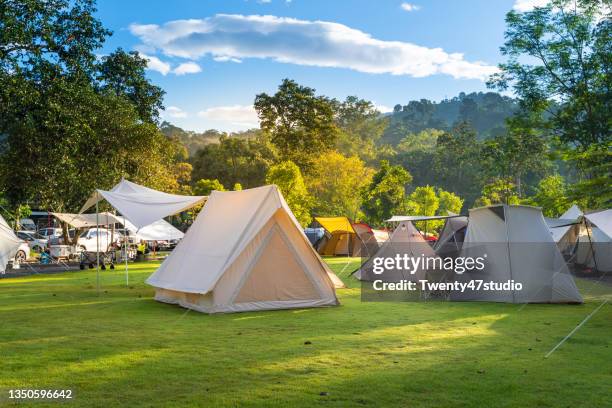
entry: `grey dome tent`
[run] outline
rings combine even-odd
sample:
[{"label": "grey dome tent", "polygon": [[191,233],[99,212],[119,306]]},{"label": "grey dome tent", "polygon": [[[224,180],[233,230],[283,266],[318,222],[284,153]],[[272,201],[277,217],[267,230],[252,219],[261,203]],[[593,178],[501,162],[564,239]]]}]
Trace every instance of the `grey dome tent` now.
[{"label": "grey dome tent", "polygon": [[460,253],[468,223],[468,217],[464,216],[457,216],[459,217],[447,218],[443,228],[439,235],[438,239],[434,245],[434,250],[438,256],[444,257],[447,256],[456,256]]},{"label": "grey dome tent", "polygon": [[473,280],[504,282],[512,280],[522,284],[522,290],[515,289],[490,291],[480,290],[468,290],[464,292],[455,291],[451,293],[451,300],[489,301],[515,303],[582,303],[582,298],[576,286],[573,278],[557,246],[550,233],[540,208],[525,206],[494,205],[470,210],[466,237],[460,255],[462,257],[485,257],[484,270],[473,270],[460,274],[455,274],[455,279],[460,282],[467,282]]}]

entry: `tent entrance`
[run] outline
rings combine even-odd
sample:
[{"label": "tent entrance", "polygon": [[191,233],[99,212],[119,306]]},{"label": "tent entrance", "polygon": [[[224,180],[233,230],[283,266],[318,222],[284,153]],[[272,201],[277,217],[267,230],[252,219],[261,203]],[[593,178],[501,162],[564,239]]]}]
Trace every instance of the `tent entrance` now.
[{"label": "tent entrance", "polygon": [[300,261],[299,256],[276,223],[268,233],[255,258],[246,272],[244,282],[241,287],[233,302],[238,303],[269,301],[288,301],[320,299],[320,295],[307,274],[307,268]]}]

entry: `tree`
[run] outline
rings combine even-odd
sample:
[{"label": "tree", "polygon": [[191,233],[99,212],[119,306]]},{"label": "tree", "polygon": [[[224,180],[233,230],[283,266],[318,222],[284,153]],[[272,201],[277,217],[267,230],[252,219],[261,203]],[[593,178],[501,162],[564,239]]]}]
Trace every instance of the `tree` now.
[{"label": "tree", "polygon": [[233,189],[233,191],[239,191],[243,190],[243,188],[241,184],[239,183],[235,183]]},{"label": "tree", "polygon": [[437,193],[439,201],[438,215],[449,215],[449,211],[458,215],[461,211],[463,206],[464,200],[457,195],[451,192],[446,191],[442,189],[438,188]]},{"label": "tree", "polygon": [[163,97],[165,93],[160,87],[153,85],[146,79],[145,72],[147,61],[143,58],[139,56],[138,52],[132,51],[129,53],[120,48],[106,56],[102,57],[98,69],[99,72],[97,78],[99,82],[98,86],[102,91],[108,90],[119,96],[125,96],[136,106],[140,119],[144,121],[156,122],[159,117],[159,112],[163,107]]},{"label": "tree", "polygon": [[609,0],[553,0],[547,5],[522,13],[511,11],[506,16],[505,42],[500,52],[508,58],[506,62],[500,65],[500,72],[490,78],[489,85],[504,91],[510,87],[520,97],[521,111],[542,113],[542,129],[565,146],[565,158],[573,163],[580,175],[578,189],[590,197],[593,207],[602,203],[602,191],[607,199],[612,199],[611,169],[609,152],[611,144],[610,117],[612,96],[610,89],[612,70],[610,64],[612,25],[609,14]]},{"label": "tree", "polygon": [[295,216],[301,225],[305,227],[309,225],[312,219],[310,212],[312,205],[312,199],[307,189],[299,167],[294,163],[290,161],[284,161],[269,168],[266,178],[266,184],[274,184],[278,187]]},{"label": "tree", "polygon": [[[436,215],[439,205],[439,200],[436,194],[434,187],[428,186],[418,187],[407,197],[407,205],[408,213],[413,215],[432,216]],[[430,231],[437,226],[435,223],[440,221],[425,221],[423,222],[416,222],[415,225],[418,229],[423,230]]]},{"label": "tree", "polygon": [[528,125],[519,115],[514,118],[508,120],[508,130],[507,134],[497,136],[485,141],[482,148],[483,166],[489,176],[501,178],[513,178],[519,197],[523,197],[523,180],[528,173],[543,173],[550,165],[550,160],[547,160],[548,147],[544,138],[534,129]]},{"label": "tree", "polygon": [[368,220],[373,224],[379,224],[393,215],[405,211],[405,199],[406,187],[412,180],[410,173],[400,166],[391,166],[388,161],[383,160],[379,169],[374,175],[371,182],[366,187],[363,192],[363,210]]},{"label": "tree", "polygon": [[218,178],[222,184],[229,186],[239,183],[245,187],[250,188],[262,185],[265,181],[266,172],[276,159],[277,155],[273,146],[262,136],[254,138],[245,139],[224,135],[219,138],[219,143],[209,143],[199,150],[191,160],[193,167],[193,180],[212,178]]},{"label": "tree", "polygon": [[226,191],[224,185],[220,183],[218,179],[199,179],[195,184],[193,189],[195,194],[198,195],[206,196],[210,195],[212,191]]},{"label": "tree", "polygon": [[436,176],[435,184],[456,194],[462,194],[470,205],[478,196],[482,185],[482,167],[481,146],[472,127],[464,122],[455,126],[451,132],[446,132],[438,137],[433,162],[433,172]]},{"label": "tree", "polygon": [[419,185],[434,184],[436,175],[432,170],[432,164],[434,157],[438,138],[445,132],[435,129],[426,129],[418,133],[410,133],[403,139],[399,143],[396,148],[396,153],[391,159],[393,164],[400,165],[408,170],[413,177],[413,183]]},{"label": "tree", "polygon": [[333,102],[325,96],[315,96],[315,90],[298,84],[294,80],[285,79],[278,88],[277,92],[271,96],[265,93],[258,94],[255,99],[254,106],[259,116],[261,129],[269,135],[272,144],[276,146],[281,157],[294,162],[304,171],[309,171],[312,163],[318,155],[335,147],[338,131],[334,121],[334,109]]},{"label": "tree", "polygon": [[376,158],[376,143],[380,138],[386,127],[388,122],[386,118],[382,117],[380,113],[370,101],[364,100],[354,96],[349,96],[342,102],[335,102],[336,119],[336,123],[339,129],[337,144],[337,150],[347,156],[358,156],[363,160],[371,162]]},{"label": "tree", "polygon": [[488,206],[496,204],[504,204],[515,205],[520,203],[520,199],[517,194],[516,187],[511,179],[503,179],[497,178],[484,185],[482,192],[482,196],[475,201],[475,206]]},{"label": "tree", "polygon": [[[110,188],[122,177],[160,189],[172,189],[176,184],[172,170],[176,157],[176,146],[161,134],[154,123],[141,115],[141,105],[132,96],[130,88],[109,89],[108,84],[121,82],[119,63],[114,64],[113,75],[106,76],[107,82],[100,80],[102,63],[98,62],[96,53],[110,34],[95,17],[96,11],[93,0],[60,0],[40,1],[26,0],[18,2],[4,2],[0,8],[0,126],[3,144],[0,154],[0,180],[7,199],[14,205],[25,203],[60,212],[76,212],[95,188]],[[143,69],[131,69],[126,81],[136,81],[153,89],[145,77]],[[159,104],[148,105],[151,118],[156,117]]]},{"label": "tree", "polygon": [[314,163],[311,174],[307,179],[307,184],[314,197],[313,213],[328,216],[347,216],[353,219],[361,219],[360,210],[362,197],[361,193],[363,188],[368,185],[372,178],[373,170],[365,166],[364,162],[358,156],[346,157],[335,151],[330,151],[319,156]]},{"label": "tree", "polygon": [[567,196],[567,187],[563,178],[557,174],[542,179],[539,183],[535,193],[527,202],[530,204],[542,207],[543,214],[548,217],[558,217],[571,206],[571,203]]}]

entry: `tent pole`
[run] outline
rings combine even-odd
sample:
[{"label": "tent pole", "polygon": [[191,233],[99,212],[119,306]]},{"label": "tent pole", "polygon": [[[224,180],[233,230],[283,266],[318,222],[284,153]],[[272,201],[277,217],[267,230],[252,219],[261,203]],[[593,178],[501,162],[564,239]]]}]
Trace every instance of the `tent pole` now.
[{"label": "tent pole", "polygon": [[126,282],[126,286],[129,286],[129,281],[128,260],[128,240],[126,222],[125,216],[123,216],[124,224],[124,252],[125,264]]},{"label": "tent pole", "polygon": [[[503,206],[504,213],[505,233],[506,233],[507,245],[508,260],[509,266],[510,278],[512,281],[513,277],[512,264],[511,255],[510,242],[508,228],[508,213],[506,210],[507,206],[505,203]],[[515,303],[516,299],[515,298],[515,292],[513,289],[512,294],[513,303]]]},{"label": "tent pole", "polygon": [[96,202],[96,275],[97,293],[99,297],[100,292],[99,261],[99,211],[98,202]]}]

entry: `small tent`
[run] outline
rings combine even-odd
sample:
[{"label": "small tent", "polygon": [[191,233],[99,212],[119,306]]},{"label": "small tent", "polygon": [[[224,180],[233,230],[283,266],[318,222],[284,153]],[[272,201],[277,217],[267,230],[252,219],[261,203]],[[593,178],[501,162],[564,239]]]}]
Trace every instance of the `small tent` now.
[{"label": "small tent", "polygon": [[360,241],[361,241],[362,249],[365,249],[366,253],[360,255],[365,256],[371,256],[377,252],[380,247],[378,239],[381,235],[379,233],[378,238],[375,231],[366,223],[361,222],[359,223],[353,223],[352,226]]},{"label": "small tent", "polygon": [[319,242],[317,246],[318,253],[322,255],[333,256],[360,256],[361,252],[362,242],[360,238],[357,234],[350,221],[345,217],[315,217],[315,219],[325,230],[325,236]]},{"label": "small tent", "polygon": [[0,214],[0,273],[5,273],[9,261],[13,259],[23,241],[19,239],[3,217]]},{"label": "small tent", "polygon": [[583,265],[601,272],[608,272],[612,271],[612,209],[584,214],[585,224],[577,237],[578,243],[575,260],[576,264]]},{"label": "small tent", "polygon": [[334,287],[343,285],[321,259],[311,245],[277,187],[272,185],[239,191],[223,192],[213,191],[203,209],[182,240],[156,271],[147,279],[147,283],[156,288],[155,300],[178,305],[204,313],[218,313],[338,305]]},{"label": "small tent", "polygon": [[556,243],[562,253],[567,253],[568,255],[572,253],[578,241],[578,237],[582,229],[581,217],[584,215],[577,205],[574,205],[558,218],[545,218],[546,222],[549,227],[553,239]]},{"label": "small tent", "polygon": [[481,287],[463,292],[455,291],[451,294],[451,300],[467,300],[518,303],[581,303],[582,299],[568,268],[548,229],[540,208],[517,205],[495,205],[470,210],[466,236],[460,255],[461,257],[484,258],[484,266],[482,270],[473,269],[462,274],[455,274],[455,279],[460,282],[479,281],[501,283],[513,281],[522,285],[520,290],[515,286],[507,286],[501,290],[485,290]]},{"label": "small tent", "polygon": [[408,271],[404,269],[399,269],[385,270],[384,274],[376,275],[373,271],[373,267],[377,259],[394,258],[398,255],[402,257],[405,254],[412,258],[435,258],[437,257],[432,248],[423,237],[422,235],[410,221],[401,221],[389,238],[374,255],[369,258],[353,275],[359,280],[366,281],[372,281],[376,279],[381,279],[387,282],[398,282],[403,280],[410,281],[417,281],[426,278],[427,270],[422,267],[414,271]]},{"label": "small tent", "polygon": [[438,239],[434,245],[434,250],[439,256],[444,257],[448,256],[455,257],[460,253],[467,229],[468,221],[468,217],[464,216],[457,216],[459,217],[446,218],[444,226],[439,235]]}]

